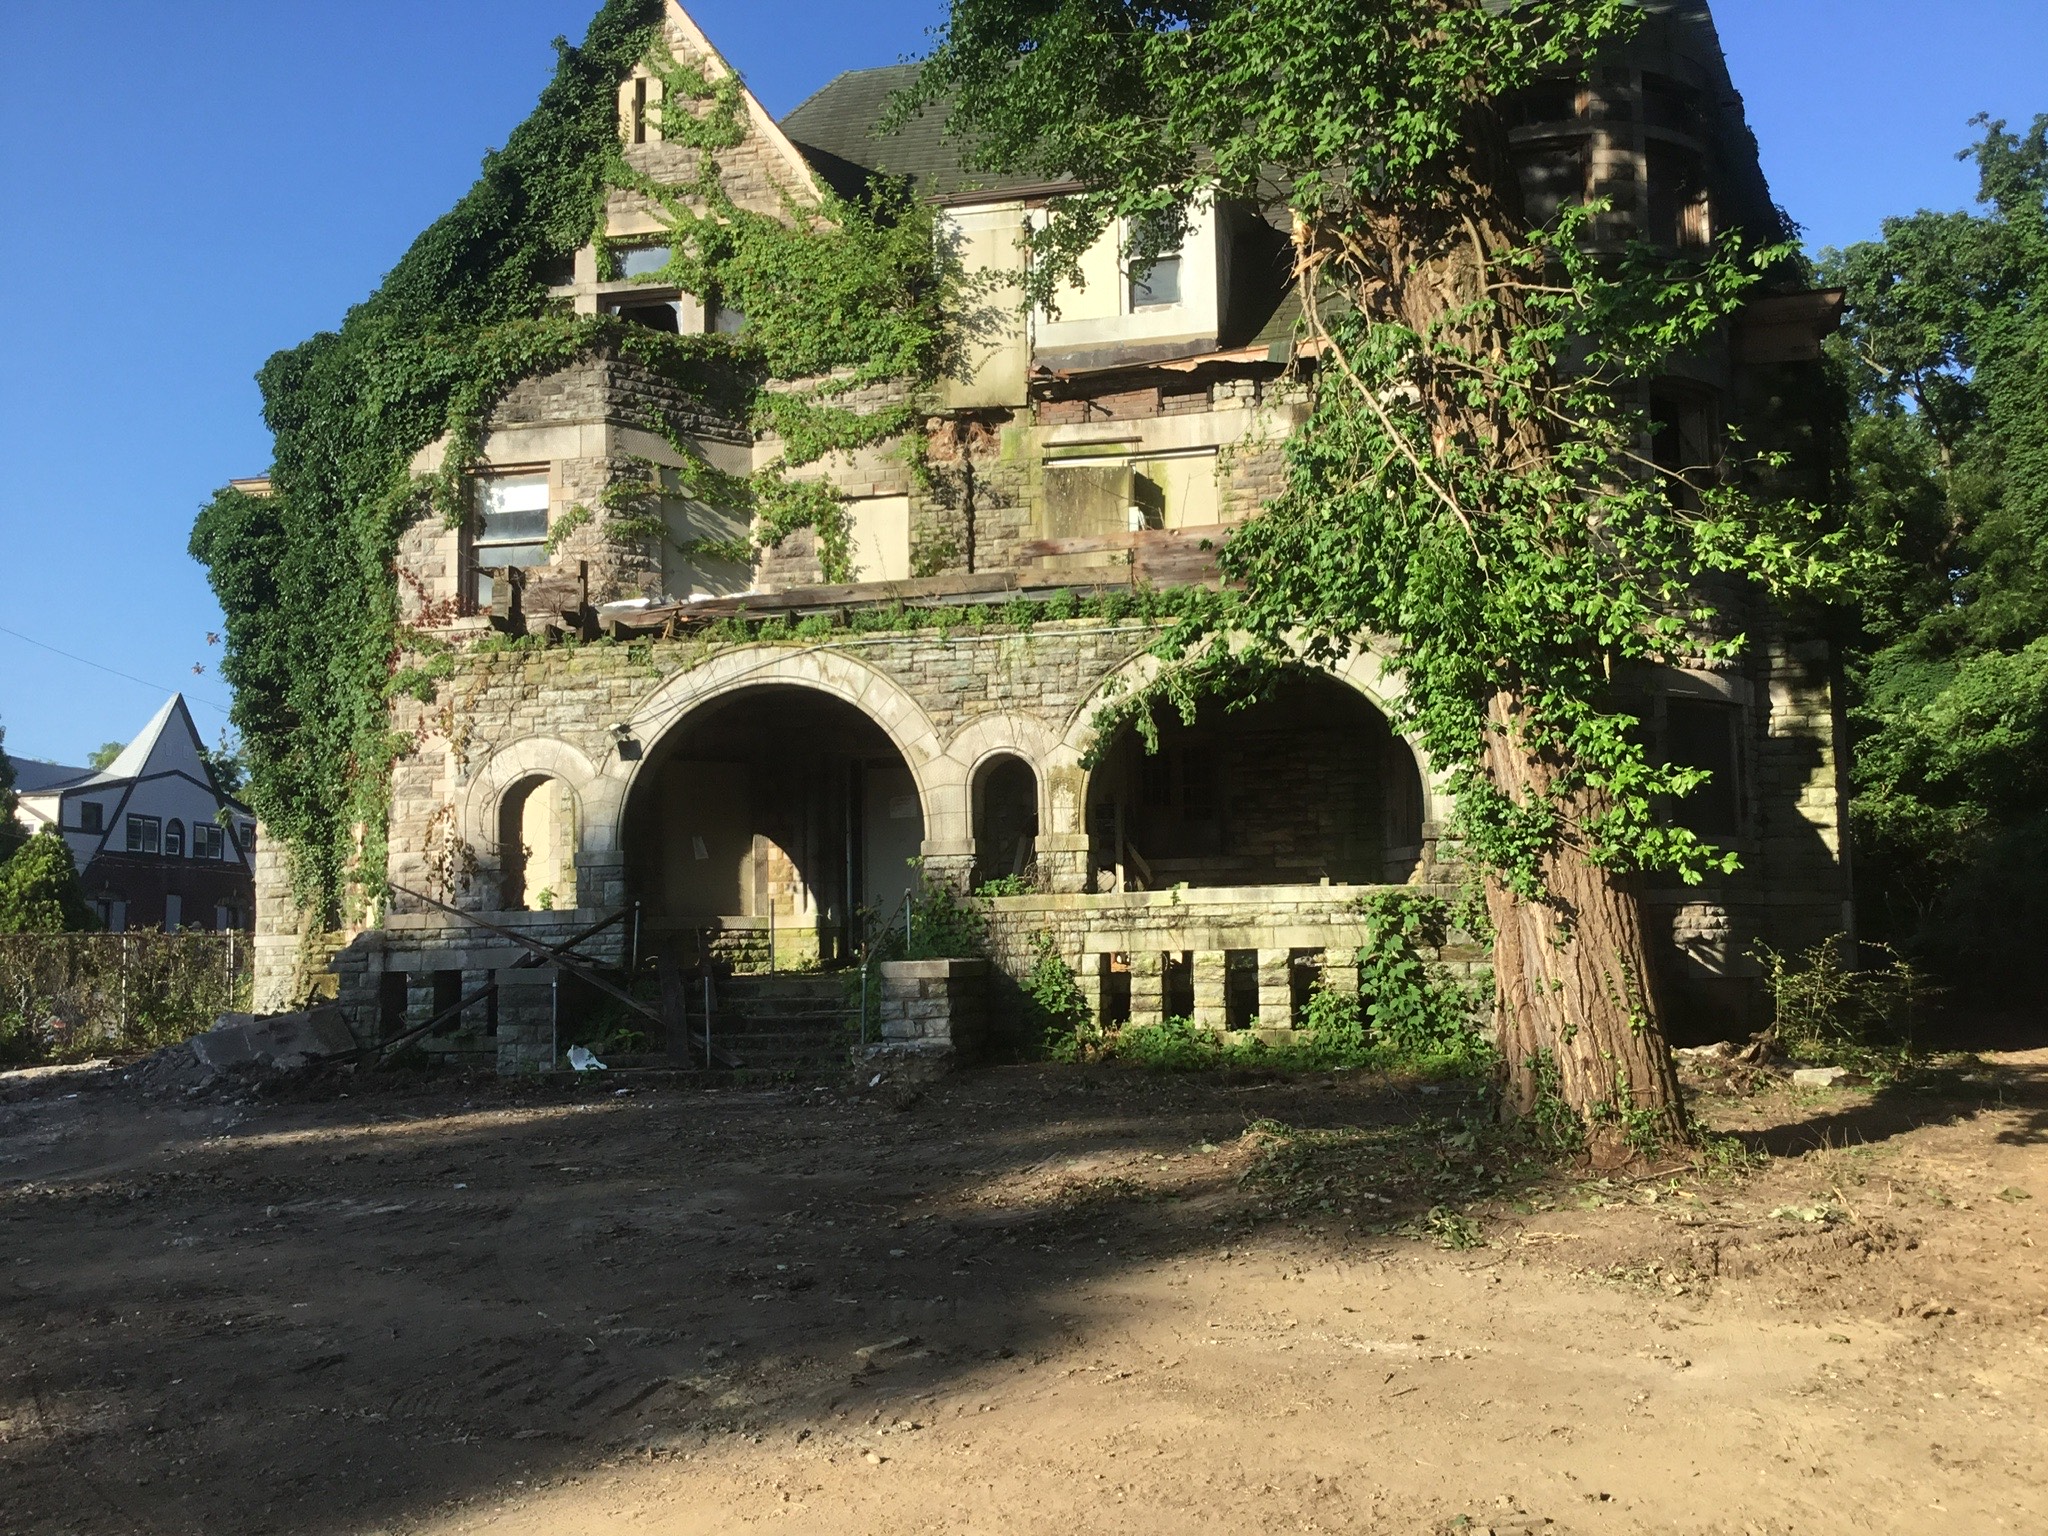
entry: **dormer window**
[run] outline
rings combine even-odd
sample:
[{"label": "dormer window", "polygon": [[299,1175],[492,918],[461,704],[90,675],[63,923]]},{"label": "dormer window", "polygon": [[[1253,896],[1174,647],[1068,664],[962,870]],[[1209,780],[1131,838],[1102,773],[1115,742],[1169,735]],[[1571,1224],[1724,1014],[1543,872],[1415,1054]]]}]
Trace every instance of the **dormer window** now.
[{"label": "dormer window", "polygon": [[165,857],[182,858],[185,852],[185,829],[183,821],[173,817],[164,828],[163,850]]},{"label": "dormer window", "polygon": [[495,597],[490,570],[508,567],[528,567],[546,564],[549,502],[548,475],[544,472],[498,474],[481,477],[476,482],[476,522],[471,544],[472,596],[479,607],[490,607]]},{"label": "dormer window", "polygon": [[1132,268],[1129,283],[1129,304],[1132,312],[1180,305],[1182,258],[1178,251],[1161,255],[1146,269]]}]

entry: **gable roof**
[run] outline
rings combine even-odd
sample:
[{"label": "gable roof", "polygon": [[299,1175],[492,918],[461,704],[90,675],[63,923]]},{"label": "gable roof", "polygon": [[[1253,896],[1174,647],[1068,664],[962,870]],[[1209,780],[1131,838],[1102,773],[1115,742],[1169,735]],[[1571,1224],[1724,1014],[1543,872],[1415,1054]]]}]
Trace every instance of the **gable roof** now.
[{"label": "gable roof", "polygon": [[961,200],[978,193],[993,197],[1046,186],[1042,178],[972,172],[964,166],[962,142],[945,136],[946,111],[942,106],[925,109],[888,136],[875,133],[894,94],[915,81],[921,65],[910,63],[841,73],[784,117],[781,127],[822,177],[843,193],[854,190],[873,173],[908,178],[921,196],[943,200]]},{"label": "gable roof", "polygon": [[199,766],[204,776],[203,746],[182,695],[174,693],[99,777],[104,780],[139,778],[146,774]]}]

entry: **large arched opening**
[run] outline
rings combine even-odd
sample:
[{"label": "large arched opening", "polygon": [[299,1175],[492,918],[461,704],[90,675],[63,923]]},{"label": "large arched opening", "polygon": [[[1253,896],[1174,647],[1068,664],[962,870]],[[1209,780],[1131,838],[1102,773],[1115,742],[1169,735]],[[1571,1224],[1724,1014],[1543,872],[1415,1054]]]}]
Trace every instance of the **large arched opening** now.
[{"label": "large arched opening", "polygon": [[625,809],[624,844],[628,879],[652,934],[686,937],[685,954],[724,935],[772,936],[775,957],[783,964],[847,960],[859,946],[863,920],[887,920],[912,884],[925,829],[917,783],[901,752],[877,723],[854,705],[804,686],[773,684],[743,688],[693,711],[650,747]]},{"label": "large arched opening", "polygon": [[1099,891],[1290,884],[1381,884],[1407,881],[1424,851],[1425,789],[1413,752],[1363,694],[1327,674],[1303,670],[1287,674],[1255,700],[1233,706],[1221,700],[1204,701],[1192,725],[1167,712],[1159,721],[1159,750],[1150,753],[1134,729],[1121,729],[1091,776],[1088,801],[1091,887]]}]

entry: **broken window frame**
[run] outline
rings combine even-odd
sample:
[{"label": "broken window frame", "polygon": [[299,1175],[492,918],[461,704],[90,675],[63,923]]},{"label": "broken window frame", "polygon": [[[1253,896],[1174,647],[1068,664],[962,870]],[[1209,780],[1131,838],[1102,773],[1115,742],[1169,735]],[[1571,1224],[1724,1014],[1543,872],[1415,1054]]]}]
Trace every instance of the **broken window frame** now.
[{"label": "broken window frame", "polygon": [[[546,465],[495,466],[474,478],[472,511],[464,555],[464,595],[477,612],[488,611],[495,601],[495,581],[488,572],[513,566],[527,568],[548,563],[546,540],[552,520],[553,479]],[[489,503],[494,488],[504,488],[520,481],[529,492],[537,481],[542,505],[492,508]],[[539,515],[537,529],[531,524],[516,526],[508,522],[511,517],[531,518],[536,511]],[[492,518],[506,519],[493,531]]]}]

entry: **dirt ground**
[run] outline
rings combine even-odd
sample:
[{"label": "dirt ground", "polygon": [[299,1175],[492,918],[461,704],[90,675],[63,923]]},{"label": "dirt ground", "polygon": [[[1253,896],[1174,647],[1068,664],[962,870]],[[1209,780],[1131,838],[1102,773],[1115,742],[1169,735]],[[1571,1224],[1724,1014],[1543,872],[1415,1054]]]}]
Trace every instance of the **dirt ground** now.
[{"label": "dirt ground", "polygon": [[1741,1533],[2048,1530],[2041,1408],[2048,1399],[2048,1050],[1997,1054],[1926,1089],[1704,1092],[1705,1119],[1789,1155],[1756,1172],[1671,1174],[1633,1183],[1537,1178],[1461,1117],[1460,1093],[1356,1078],[1176,1079],[1105,1068],[1012,1068],[952,1077],[921,1095],[588,1079],[568,1084],[398,1079],[335,1082],[290,1098],[149,1096],[117,1069],[0,1078],[0,1526],[11,1532],[1099,1532],[1492,1531]]}]

